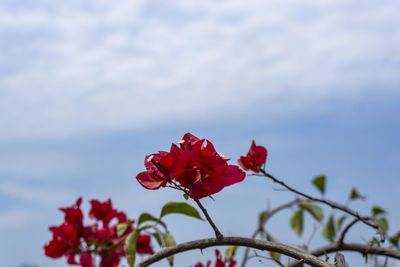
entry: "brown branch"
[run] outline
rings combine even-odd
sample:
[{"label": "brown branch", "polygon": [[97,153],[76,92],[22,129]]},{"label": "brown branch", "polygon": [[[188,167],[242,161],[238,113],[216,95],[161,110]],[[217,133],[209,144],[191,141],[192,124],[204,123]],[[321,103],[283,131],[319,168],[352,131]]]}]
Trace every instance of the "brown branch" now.
[{"label": "brown branch", "polygon": [[[341,234],[337,242],[340,244],[342,244],[344,240],[345,236],[351,227],[357,223],[359,221],[361,221],[357,218],[356,218],[348,224],[343,230],[341,233]],[[364,217],[365,221],[366,220],[372,219],[369,217]]]},{"label": "brown branch", "polygon": [[[381,230],[378,224],[376,223],[370,223],[370,222],[366,220],[356,212],[351,210],[348,208],[342,205],[323,199],[316,198],[308,195],[297,190],[285,184],[283,181],[279,180],[270,174],[266,172],[262,169],[259,170],[266,176],[276,183],[280,184],[281,185],[290,191],[295,193],[310,200],[318,202],[323,203],[331,207],[331,208],[340,210],[356,218],[357,218],[365,224],[375,229],[379,232],[381,232]],[[383,239],[381,234],[381,242],[385,241]]]},{"label": "brown branch", "polygon": [[[361,244],[353,243],[344,243],[340,244],[337,242],[331,244],[317,249],[310,252],[310,254],[318,257],[327,254],[335,252],[343,251],[347,251],[358,252],[364,255],[375,255],[386,256],[391,258],[400,259],[400,250],[394,250],[389,247],[381,247]],[[304,262],[295,261],[288,265],[291,267],[296,267],[301,266]]]},{"label": "brown branch", "polygon": [[279,243],[240,237],[221,237],[220,239],[214,238],[203,239],[184,243],[171,247],[163,249],[134,266],[137,267],[142,267],[147,266],[167,257],[186,251],[197,249],[202,249],[215,246],[225,246],[232,245],[250,247],[261,250],[276,252],[299,260],[311,266],[320,267],[333,267],[335,266],[322,260],[308,253],[292,247]]},{"label": "brown branch", "polygon": [[215,235],[217,239],[221,239],[223,236],[217,227],[212,220],[207,211],[198,199],[194,199],[194,200],[198,206],[199,206],[206,218],[209,223],[213,229],[215,233]]},{"label": "brown branch", "polygon": [[[262,231],[265,224],[273,215],[282,210],[285,209],[289,208],[298,203],[302,200],[299,199],[296,199],[280,206],[272,210],[269,210],[265,211],[265,215],[259,223],[257,228],[253,234],[252,234],[251,238],[254,238]],[[248,246],[245,250],[243,258],[241,265],[241,267],[243,267],[245,266],[248,259],[248,257],[250,249]]]}]

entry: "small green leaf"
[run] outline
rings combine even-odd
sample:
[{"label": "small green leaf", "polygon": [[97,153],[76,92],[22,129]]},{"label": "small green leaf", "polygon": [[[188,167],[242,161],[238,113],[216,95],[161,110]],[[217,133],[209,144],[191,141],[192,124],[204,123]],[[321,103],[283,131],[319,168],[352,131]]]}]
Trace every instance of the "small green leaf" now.
[{"label": "small green leaf", "polygon": [[261,227],[263,222],[266,217],[268,213],[268,211],[262,211],[264,212],[260,212],[258,216],[259,227]]},{"label": "small green leaf", "polygon": [[[171,247],[176,245],[176,242],[173,236],[169,233],[161,233],[163,239],[165,243],[166,247]],[[162,247],[162,242],[158,233],[153,233],[152,235],[156,240],[158,244]],[[167,259],[170,265],[173,266],[173,263],[174,259],[173,255],[172,255],[167,258]]]},{"label": "small green leaf", "polygon": [[290,220],[290,223],[292,228],[299,236],[302,234],[303,228],[303,211],[302,209],[298,209],[293,215]]},{"label": "small green leaf", "polygon": [[331,242],[333,242],[336,236],[336,232],[335,228],[333,215],[331,215],[328,220],[328,221],[325,226],[322,232],[322,234],[325,238]]},{"label": "small green leaf", "polygon": [[382,218],[384,217],[380,218],[377,221],[378,224],[382,230],[384,234],[386,234],[389,228],[389,225],[386,219],[387,218]]},{"label": "small green leaf", "polygon": [[129,219],[127,223],[121,223],[117,225],[117,233],[118,237],[120,237],[124,235],[127,229],[131,226],[132,223]]},{"label": "small green leaf", "polygon": [[366,245],[372,246],[376,244],[380,244],[380,241],[374,237],[366,243],[368,244]]},{"label": "small green leaf", "polygon": [[360,194],[360,192],[359,194],[355,188],[353,188],[350,194],[349,199],[352,200],[358,199],[365,200],[367,199],[367,196],[363,195]]},{"label": "small green leaf", "polygon": [[266,235],[266,240],[271,242],[275,242],[274,238],[269,234]]},{"label": "small green leaf", "polygon": [[183,198],[184,196],[185,200],[188,200],[189,199],[189,195],[186,193],[184,193]]},{"label": "small green leaf", "polygon": [[304,200],[299,203],[299,206],[307,211],[318,221],[322,221],[324,216],[323,211],[319,206],[314,204],[310,204],[308,201]]},{"label": "small green leaf", "polygon": [[225,256],[226,254],[225,259],[228,262],[232,260],[235,255],[237,248],[237,246],[230,246],[226,249]]},{"label": "small green leaf", "polygon": [[126,247],[126,256],[129,267],[133,267],[135,262],[136,250],[136,245],[139,234],[140,234],[139,231],[135,231],[131,233],[130,233],[126,239],[125,241]]},{"label": "small green leaf", "polygon": [[[272,257],[274,260],[279,261],[280,259],[280,255],[281,257],[280,253],[274,252],[270,252],[271,259]],[[275,242],[275,241],[271,235],[267,234],[266,237],[267,241],[274,242]]]},{"label": "small green leaf", "polygon": [[272,258],[277,261],[281,260],[280,259],[281,254],[277,252],[270,252],[270,254],[271,258]]},{"label": "small green leaf", "polygon": [[196,218],[202,220],[202,219],[198,211],[192,206],[184,202],[168,202],[168,203],[164,205],[161,211],[160,219],[161,218],[168,214],[175,213],[182,214]]},{"label": "small green leaf", "polygon": [[[167,247],[171,247],[176,245],[176,242],[174,238],[171,234],[167,233],[163,233],[164,239]],[[172,255],[167,258],[167,259],[171,267],[172,265],[173,267],[174,257],[173,255]]]},{"label": "small green leaf", "polygon": [[337,218],[337,229],[340,230],[343,223],[346,218],[347,218],[346,215],[342,215],[338,220]]},{"label": "small green leaf", "polygon": [[142,213],[139,217],[137,224],[138,226],[143,223],[147,221],[152,221],[156,222],[164,227],[166,231],[168,231],[167,228],[166,224],[164,222],[148,213]]},{"label": "small green leaf", "polygon": [[312,184],[322,193],[320,194],[324,194],[325,192],[326,176],[323,175],[315,177],[312,181]]},{"label": "small green leaf", "polygon": [[377,206],[374,206],[372,209],[372,216],[375,217],[378,215],[383,214],[387,214],[387,211]]},{"label": "small green leaf", "polygon": [[391,244],[395,246],[395,247],[399,247],[400,234],[400,230],[397,234],[391,237],[390,238],[389,240]]}]

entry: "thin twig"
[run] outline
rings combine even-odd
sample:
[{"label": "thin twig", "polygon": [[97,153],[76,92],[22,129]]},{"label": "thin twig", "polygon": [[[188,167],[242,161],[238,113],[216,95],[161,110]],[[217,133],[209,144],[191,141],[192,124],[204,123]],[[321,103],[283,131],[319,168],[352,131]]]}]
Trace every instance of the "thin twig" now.
[{"label": "thin twig", "polygon": [[199,207],[201,209],[207,220],[213,229],[215,233],[215,235],[217,239],[221,239],[223,236],[217,227],[212,220],[207,211],[198,199],[194,199],[194,200]]},{"label": "thin twig", "polygon": [[[357,213],[357,212],[353,211],[346,207],[336,203],[323,199],[313,197],[299,191],[287,185],[282,181],[276,178],[262,169],[259,170],[264,174],[264,176],[269,178],[276,183],[280,184],[281,185],[291,191],[297,194],[310,200],[318,202],[323,203],[331,207],[331,208],[340,210],[356,218],[357,218],[365,224],[381,232],[379,225],[375,222],[374,223],[370,223],[369,221],[362,219],[364,218]],[[384,235],[382,239],[382,234],[381,233],[381,242],[384,241]]]},{"label": "thin twig", "polygon": [[[361,221],[357,218],[356,218],[348,224],[343,230],[341,233],[341,234],[337,242],[340,244],[342,244],[344,240],[345,236],[351,227],[359,221]],[[363,216],[364,220],[368,220],[371,218],[369,217],[364,217]]]}]

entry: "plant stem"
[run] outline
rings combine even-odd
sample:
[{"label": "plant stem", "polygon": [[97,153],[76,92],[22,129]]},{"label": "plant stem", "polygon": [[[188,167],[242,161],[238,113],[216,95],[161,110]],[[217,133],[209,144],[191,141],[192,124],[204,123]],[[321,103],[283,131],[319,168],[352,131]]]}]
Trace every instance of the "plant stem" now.
[{"label": "plant stem", "polygon": [[209,223],[213,229],[215,233],[216,238],[219,239],[223,238],[223,236],[217,227],[212,220],[207,211],[198,199],[194,199],[194,200],[198,206],[199,206],[206,218]]}]

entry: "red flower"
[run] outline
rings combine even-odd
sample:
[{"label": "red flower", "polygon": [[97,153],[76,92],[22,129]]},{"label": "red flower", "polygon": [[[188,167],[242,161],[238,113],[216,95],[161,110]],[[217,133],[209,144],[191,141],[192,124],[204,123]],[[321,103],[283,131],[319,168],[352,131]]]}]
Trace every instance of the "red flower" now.
[{"label": "red flower", "polygon": [[64,212],[65,214],[65,222],[69,224],[73,225],[78,229],[82,228],[83,220],[83,214],[80,208],[81,203],[82,201],[82,197],[78,198],[75,204],[71,207],[60,208],[60,210]]},{"label": "red flower", "polygon": [[239,165],[245,170],[250,170],[254,172],[258,173],[260,168],[265,164],[267,155],[267,150],[265,147],[261,146],[256,146],[254,139],[252,143],[252,144],[246,156],[241,156],[239,160],[238,161]]},{"label": "red flower", "polygon": [[91,254],[89,253],[83,253],[82,255],[81,253],[80,259],[80,263],[82,267],[94,267],[93,263],[93,259]]},{"label": "red flower", "polygon": [[150,243],[151,241],[151,236],[147,234],[141,234],[143,235],[139,235],[137,242],[136,249],[136,253],[140,255],[147,254],[154,254],[154,252],[152,248]]},{"label": "red flower", "polygon": [[159,151],[159,153],[146,156],[144,163],[147,171],[139,173],[136,177],[140,184],[147,189],[151,189],[152,190],[160,188],[161,186],[165,187],[167,183],[171,181],[171,179],[168,171],[171,169],[173,162],[172,156],[169,152]]},{"label": "red flower", "polygon": [[106,255],[101,255],[100,267],[117,267],[120,261],[121,256],[125,256],[124,252],[118,252],[112,251]]},{"label": "red flower", "polygon": [[198,199],[214,194],[220,191],[225,187],[241,181],[245,178],[245,173],[236,166],[227,164],[227,160],[219,153],[215,149],[212,143],[204,139],[200,139],[187,132],[179,143],[180,146],[173,144],[169,152],[160,151],[159,153],[150,155],[145,158],[146,171],[138,174],[136,178],[142,186],[148,189],[157,189],[170,183],[178,182],[183,187],[187,189],[191,198]]},{"label": "red flower", "polygon": [[193,267],[209,267],[211,264],[211,260],[208,260],[206,264],[207,265],[204,265],[200,262],[199,262]]},{"label": "red flower", "polygon": [[[236,261],[232,259],[228,261],[227,259],[223,260],[220,252],[217,248],[215,251],[216,259],[215,266],[213,267],[235,267],[236,263]],[[211,262],[212,261],[208,260],[206,266],[199,262],[193,267],[209,267],[211,264]],[[229,265],[226,265],[227,264]]]},{"label": "red flower", "polygon": [[[117,234],[117,224],[129,222],[126,214],[113,208],[112,203],[110,199],[104,202],[96,200],[91,200],[92,207],[89,213],[91,218],[96,219],[95,223],[85,226],[83,224],[83,215],[80,207],[82,200],[80,197],[72,207],[59,208],[65,214],[64,218],[65,222],[58,226],[53,226],[49,228],[53,234],[53,238],[44,247],[45,255],[54,258],[65,256],[69,264],[74,265],[80,265],[83,267],[94,267],[93,260],[93,255],[101,256],[100,267],[117,267],[120,261],[120,258],[125,256],[124,248],[125,244]],[[150,243],[150,236],[145,238],[142,250],[146,253],[153,253]],[[126,235],[134,230],[131,224],[125,233]],[[110,221],[115,218],[116,224],[110,225]],[[76,260],[79,255],[79,264]],[[134,220],[130,220],[133,224]],[[102,223],[100,228],[100,220]]]},{"label": "red flower", "polygon": [[53,234],[53,239],[44,246],[45,251],[45,255],[53,258],[57,258],[67,254],[75,249],[79,247],[80,243],[79,236],[77,231],[74,226],[69,224],[63,223],[62,225],[50,227],[49,229]]},{"label": "red flower", "polygon": [[111,220],[117,216],[117,211],[113,209],[111,199],[106,200],[108,201],[101,202],[97,200],[91,200],[90,202],[92,206],[90,211],[89,212],[89,217],[92,218],[103,221],[103,226],[107,226]]}]

